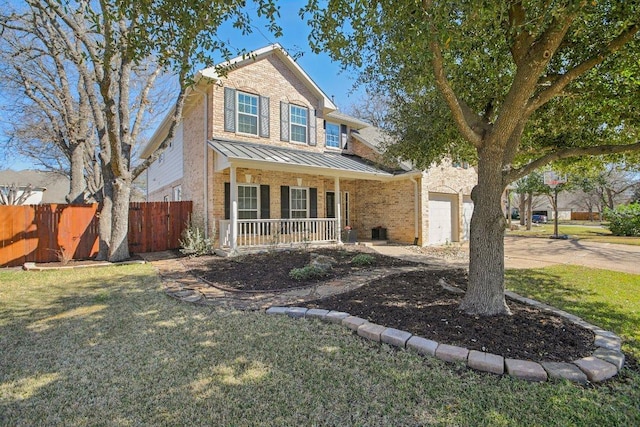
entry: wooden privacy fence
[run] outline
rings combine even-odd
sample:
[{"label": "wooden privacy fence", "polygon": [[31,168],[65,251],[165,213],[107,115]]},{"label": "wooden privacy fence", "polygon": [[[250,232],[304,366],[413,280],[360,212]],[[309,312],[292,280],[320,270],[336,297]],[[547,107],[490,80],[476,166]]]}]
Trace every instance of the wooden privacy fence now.
[{"label": "wooden privacy fence", "polygon": [[590,220],[597,221],[601,220],[599,212],[571,212],[571,220],[580,220],[585,221]]},{"label": "wooden privacy fence", "polygon": [[[47,262],[58,261],[62,250],[74,259],[88,259],[96,256],[98,249],[98,204],[82,205],[46,204],[22,206],[0,206],[0,267],[21,265],[26,262]],[[181,235],[187,224],[192,207],[192,201],[166,202],[131,203],[129,211],[129,250],[133,253],[151,252],[178,248]]]}]

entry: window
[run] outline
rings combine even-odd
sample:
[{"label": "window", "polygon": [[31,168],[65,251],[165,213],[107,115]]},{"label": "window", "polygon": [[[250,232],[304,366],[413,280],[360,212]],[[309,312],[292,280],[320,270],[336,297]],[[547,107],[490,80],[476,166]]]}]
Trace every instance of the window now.
[{"label": "window", "polygon": [[238,185],[238,219],[258,219],[258,186],[248,186]]},{"label": "window", "polygon": [[291,218],[308,218],[308,189],[304,188],[291,188],[290,195],[290,206]]},{"label": "window", "polygon": [[305,108],[293,105],[290,105],[290,127],[291,141],[303,143],[307,143],[307,109]]},{"label": "window", "polygon": [[326,139],[326,146],[333,148],[340,148],[340,129],[339,125],[331,123],[326,123],[325,129]]},{"label": "window", "polygon": [[238,132],[255,135],[258,135],[258,97],[254,95],[238,92],[237,110],[238,126]]},{"label": "window", "polygon": [[177,185],[179,186],[173,187],[173,201],[180,201],[182,200],[181,185]]}]

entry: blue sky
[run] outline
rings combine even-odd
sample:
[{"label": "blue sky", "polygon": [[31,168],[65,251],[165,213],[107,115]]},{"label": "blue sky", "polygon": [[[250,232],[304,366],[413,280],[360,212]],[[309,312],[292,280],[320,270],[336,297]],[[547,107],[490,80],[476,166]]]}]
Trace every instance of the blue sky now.
[{"label": "blue sky", "polygon": [[[221,39],[231,41],[234,48],[241,49],[254,50],[275,43],[279,43],[292,54],[303,53],[296,61],[329,97],[334,97],[336,103],[341,110],[348,111],[352,105],[362,99],[365,90],[353,88],[355,77],[349,71],[342,71],[340,64],[332,61],[327,54],[314,54],[309,47],[308,40],[310,29],[306,23],[298,14],[299,9],[307,2],[296,0],[280,1],[280,17],[277,21],[283,29],[283,36],[278,38],[269,33],[264,25],[264,21],[253,20],[254,29],[253,34],[243,35],[229,25],[224,26],[219,34]],[[35,167],[26,159],[16,159],[10,158],[0,164],[0,169],[10,168],[15,170],[26,169]],[[0,138],[0,151],[4,151],[5,141]],[[0,159],[4,158],[0,152]]]}]

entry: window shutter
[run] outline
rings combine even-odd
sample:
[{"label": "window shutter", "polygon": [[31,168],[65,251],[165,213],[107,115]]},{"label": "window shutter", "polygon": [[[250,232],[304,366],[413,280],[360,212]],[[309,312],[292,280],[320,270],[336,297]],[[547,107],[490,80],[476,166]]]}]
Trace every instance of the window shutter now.
[{"label": "window shutter", "polygon": [[260,185],[260,219],[270,219],[270,185]]},{"label": "window shutter", "polygon": [[310,188],[309,191],[309,198],[310,202],[309,217],[312,218],[318,218],[318,212],[317,205],[318,193],[317,188]]},{"label": "window shutter", "polygon": [[236,90],[232,88],[224,87],[224,130],[228,132],[235,132],[236,128],[235,124],[236,114]]},{"label": "window shutter", "polygon": [[315,110],[307,109],[308,127],[308,141],[310,146],[316,146],[317,144],[316,127],[316,123]]},{"label": "window shutter", "polygon": [[347,125],[341,125],[341,139],[342,149],[347,150],[348,148],[347,128]]},{"label": "window shutter", "polygon": [[289,135],[290,131],[289,126],[289,104],[285,102],[281,101],[280,106],[280,140],[289,142],[290,138]]},{"label": "window shutter", "polygon": [[269,97],[259,96],[259,137],[269,138],[270,134],[270,112]]},{"label": "window shutter", "polygon": [[230,218],[230,183],[226,182],[224,184],[224,210],[225,220],[229,220]]},{"label": "window shutter", "polygon": [[286,219],[290,218],[290,205],[289,186],[281,186],[281,217],[282,219]]}]

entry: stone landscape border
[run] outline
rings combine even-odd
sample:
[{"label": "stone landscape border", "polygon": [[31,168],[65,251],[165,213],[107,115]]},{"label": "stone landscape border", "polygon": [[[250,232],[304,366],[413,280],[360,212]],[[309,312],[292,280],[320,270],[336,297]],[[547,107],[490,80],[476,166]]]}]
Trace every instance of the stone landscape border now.
[{"label": "stone landscape border", "polygon": [[621,350],[621,339],[616,334],[593,325],[574,315],[509,291],[505,293],[511,298],[561,316],[576,324],[594,332],[595,336],[594,344],[597,348],[592,355],[570,362],[537,362],[525,360],[505,358],[500,355],[478,351],[438,342],[414,335],[409,332],[383,326],[345,312],[322,309],[310,309],[302,307],[292,307],[272,306],[265,311],[269,315],[285,315],[294,319],[316,319],[330,323],[340,324],[352,330],[362,337],[375,342],[385,343],[392,346],[415,351],[420,355],[435,357],[446,362],[464,363],[470,368],[481,371],[501,375],[505,374],[528,381],[543,382],[552,379],[564,379],[581,384],[601,382],[617,375],[624,365],[625,357]]}]

